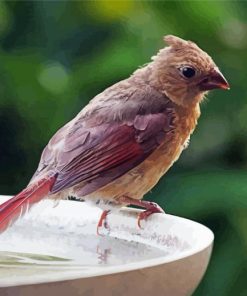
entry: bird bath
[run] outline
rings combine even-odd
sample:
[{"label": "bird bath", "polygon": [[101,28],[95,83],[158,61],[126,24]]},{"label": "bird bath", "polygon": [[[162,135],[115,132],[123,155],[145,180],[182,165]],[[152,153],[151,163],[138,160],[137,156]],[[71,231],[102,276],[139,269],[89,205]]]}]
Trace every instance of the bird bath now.
[{"label": "bird bath", "polygon": [[[55,207],[53,201],[45,200],[36,206],[26,216],[19,220],[10,228],[0,235],[0,295],[36,296],[51,295],[82,295],[89,296],[106,295],[111,296],[129,295],[150,295],[153,291],[157,295],[171,295],[176,296],[191,295],[203,276],[209,260],[213,242],[213,233],[207,228],[199,223],[178,217],[164,214],[155,214],[143,223],[143,230],[137,227],[137,217],[139,210],[127,208],[108,216],[109,232],[102,229],[103,236],[96,236],[96,225],[101,213],[100,209],[91,206],[84,202],[62,201]],[[0,203],[4,202],[9,197],[0,197]]]}]

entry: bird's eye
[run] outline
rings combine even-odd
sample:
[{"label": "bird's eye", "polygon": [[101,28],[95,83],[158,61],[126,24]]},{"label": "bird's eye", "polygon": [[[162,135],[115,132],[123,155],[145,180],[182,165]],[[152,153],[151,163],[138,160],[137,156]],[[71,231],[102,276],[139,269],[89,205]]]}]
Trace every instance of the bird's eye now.
[{"label": "bird's eye", "polygon": [[195,76],[196,72],[194,68],[188,66],[184,66],[180,68],[179,69],[182,75],[186,78],[191,78]]}]

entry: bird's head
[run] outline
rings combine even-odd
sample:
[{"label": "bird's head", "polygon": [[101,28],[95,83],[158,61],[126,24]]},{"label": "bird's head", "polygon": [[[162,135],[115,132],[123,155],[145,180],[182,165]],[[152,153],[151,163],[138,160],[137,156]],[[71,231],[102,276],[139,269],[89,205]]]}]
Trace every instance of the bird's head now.
[{"label": "bird's head", "polygon": [[185,107],[200,102],[208,91],[214,89],[229,89],[229,85],[225,78],[209,55],[198,47],[194,42],[184,40],[175,36],[169,35],[164,37],[165,42],[170,45],[159,51],[157,55],[153,57],[151,80],[155,86],[169,97],[173,101],[177,104]]}]

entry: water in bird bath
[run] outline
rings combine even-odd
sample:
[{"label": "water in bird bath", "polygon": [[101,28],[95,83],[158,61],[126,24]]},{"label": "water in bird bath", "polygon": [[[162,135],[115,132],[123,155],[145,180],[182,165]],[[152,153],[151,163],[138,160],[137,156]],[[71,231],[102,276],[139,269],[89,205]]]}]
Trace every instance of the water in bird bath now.
[{"label": "water in bird bath", "polygon": [[30,237],[26,235],[19,229],[18,237],[12,237],[1,244],[0,249],[0,265],[23,266],[35,265],[50,266],[79,266],[88,268],[96,266],[113,265],[127,264],[131,262],[134,262],[166,255],[165,251],[158,248],[134,241],[130,241],[109,237],[103,237],[95,235],[87,235],[75,233],[55,233],[49,232],[45,233],[41,232],[37,232]]},{"label": "water in bird bath", "polygon": [[136,226],[132,217],[132,225],[128,224],[130,219],[129,215],[109,215],[109,223],[111,228],[110,232],[104,236],[100,236],[96,235],[96,224],[100,214],[100,210],[76,202],[62,201],[57,208],[39,206],[37,207],[0,236],[0,284],[7,281],[10,284],[24,278],[43,277],[49,278],[53,273],[66,274],[76,271],[80,271],[80,275],[88,276],[106,269],[113,267],[126,265],[130,266],[138,262],[158,258],[163,258],[189,248],[189,244],[179,241],[177,237],[163,237],[155,233],[155,229],[151,232],[147,230],[142,232]]},{"label": "water in bird bath", "polygon": [[46,273],[47,276],[53,272],[68,273],[74,269],[78,269],[82,270],[86,273],[90,273],[103,268],[116,265],[122,265],[149,259],[162,257],[169,253],[152,246],[147,245],[142,243],[109,237],[103,237],[95,235],[87,235],[75,233],[58,233],[50,231],[38,231],[38,229],[34,232],[26,232],[26,230],[15,226],[15,234],[11,235],[1,243],[0,250],[0,281],[9,280],[14,276],[14,281],[18,280],[18,277],[23,278],[28,276],[32,277],[36,274],[37,276]]}]

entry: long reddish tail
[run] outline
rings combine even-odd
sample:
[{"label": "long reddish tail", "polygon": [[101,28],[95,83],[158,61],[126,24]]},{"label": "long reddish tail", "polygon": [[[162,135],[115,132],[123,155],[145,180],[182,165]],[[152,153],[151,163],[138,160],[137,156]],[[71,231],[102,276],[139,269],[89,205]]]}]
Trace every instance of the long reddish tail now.
[{"label": "long reddish tail", "polygon": [[27,212],[32,205],[38,202],[49,193],[56,179],[56,175],[52,175],[54,176],[44,178],[40,180],[35,183],[28,186],[28,187],[12,198],[0,205],[0,232],[2,232],[13,222],[18,218]]}]

